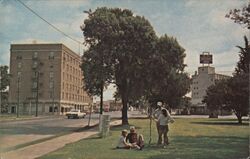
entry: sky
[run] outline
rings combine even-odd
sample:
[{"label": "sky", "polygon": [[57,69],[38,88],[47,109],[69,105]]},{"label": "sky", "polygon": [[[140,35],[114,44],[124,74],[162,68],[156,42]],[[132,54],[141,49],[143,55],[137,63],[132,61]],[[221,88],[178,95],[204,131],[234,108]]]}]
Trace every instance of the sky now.
[{"label": "sky", "polygon": [[[150,21],[158,36],[166,35],[175,37],[180,44],[185,50],[186,55],[185,62],[187,66],[185,70],[192,76],[199,66],[199,55],[204,51],[209,51],[213,56],[213,65],[216,69],[216,73],[231,75],[235,67],[238,60],[238,54],[239,50],[236,46],[244,46],[243,36],[245,35],[249,37],[249,33],[247,29],[240,25],[225,17],[230,9],[241,8],[248,3],[248,0],[20,0],[31,8],[42,17],[64,32],[80,42],[85,41],[80,27],[88,16],[82,11],[92,9],[93,12],[97,7],[116,7],[130,9],[137,15],[143,16]],[[82,54],[85,48],[77,43],[56,31],[46,23],[36,16],[16,0],[0,0],[0,65],[9,65],[10,51],[10,44],[17,43],[31,43],[35,40],[39,43],[63,43],[75,52]],[[115,89],[112,85],[104,94],[104,99],[111,99]]]}]

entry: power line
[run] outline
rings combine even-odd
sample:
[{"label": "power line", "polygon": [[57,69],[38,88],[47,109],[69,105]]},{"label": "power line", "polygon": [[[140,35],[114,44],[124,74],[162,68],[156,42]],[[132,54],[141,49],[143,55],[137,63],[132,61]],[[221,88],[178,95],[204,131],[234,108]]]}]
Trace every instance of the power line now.
[{"label": "power line", "polygon": [[65,36],[76,42],[80,45],[80,44],[83,45],[82,42],[79,41],[75,39],[71,36],[65,33],[61,30],[52,24],[48,21],[42,17],[32,9],[29,7],[24,3],[20,0],[15,0],[17,1],[30,11],[38,17],[45,22],[50,26],[55,29],[55,30],[59,32]]}]

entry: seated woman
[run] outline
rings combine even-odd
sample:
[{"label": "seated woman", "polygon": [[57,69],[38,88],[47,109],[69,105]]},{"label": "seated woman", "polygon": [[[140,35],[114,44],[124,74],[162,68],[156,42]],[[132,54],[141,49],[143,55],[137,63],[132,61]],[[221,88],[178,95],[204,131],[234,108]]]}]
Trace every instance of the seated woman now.
[{"label": "seated woman", "polygon": [[136,148],[137,149],[142,150],[142,149],[144,146],[144,140],[142,135],[141,134],[139,135],[137,134],[134,126],[131,126],[130,129],[130,133],[127,135],[126,140],[128,142],[132,145],[132,148]]},{"label": "seated woman", "polygon": [[132,145],[126,142],[127,131],[125,128],[123,131],[122,129],[121,135],[119,139],[118,144],[116,148],[126,149],[130,149],[132,146]]}]

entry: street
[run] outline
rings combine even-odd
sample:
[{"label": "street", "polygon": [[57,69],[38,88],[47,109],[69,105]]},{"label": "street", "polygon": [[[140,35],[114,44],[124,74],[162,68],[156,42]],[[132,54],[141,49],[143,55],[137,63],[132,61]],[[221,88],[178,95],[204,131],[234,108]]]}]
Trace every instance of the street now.
[{"label": "street", "polygon": [[[18,145],[25,144],[39,140],[50,138],[61,135],[65,134],[70,133],[78,129],[88,125],[89,114],[83,119],[68,119],[64,116],[46,118],[25,120],[13,121],[0,122],[0,152],[17,147]],[[91,118],[91,122],[90,125],[93,125],[99,122],[99,114],[92,114]],[[116,118],[121,116],[121,112],[104,112],[104,114],[108,114],[111,115],[111,118]]]}]

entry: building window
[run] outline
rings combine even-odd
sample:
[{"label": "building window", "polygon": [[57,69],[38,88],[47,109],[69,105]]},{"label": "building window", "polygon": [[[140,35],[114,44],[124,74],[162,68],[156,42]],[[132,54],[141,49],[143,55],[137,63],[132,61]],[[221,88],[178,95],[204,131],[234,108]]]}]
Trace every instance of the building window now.
[{"label": "building window", "polygon": [[34,59],[38,58],[38,53],[36,52],[33,53],[33,57]]},{"label": "building window", "polygon": [[21,68],[22,67],[22,63],[20,62],[18,62],[18,68]]},{"label": "building window", "polygon": [[49,83],[49,88],[52,89],[54,85],[54,83],[55,82],[51,81]]},{"label": "building window", "polygon": [[54,78],[54,72],[52,70],[49,74],[50,79],[51,78]]},{"label": "building window", "polygon": [[17,55],[16,58],[17,60],[21,60],[22,58],[22,56],[21,55]]},{"label": "building window", "polygon": [[32,84],[32,88],[37,88],[37,82],[35,80]]},{"label": "building window", "polygon": [[50,52],[49,57],[49,59],[54,59],[54,52]]},{"label": "building window", "polygon": [[17,73],[17,77],[20,78],[22,73],[19,71]]},{"label": "building window", "polygon": [[35,98],[37,97],[37,92],[32,92],[32,97]]},{"label": "building window", "polygon": [[37,68],[38,63],[36,62],[38,61],[34,61],[33,64],[33,68]]},{"label": "building window", "polygon": [[53,107],[51,105],[49,108],[49,112],[53,112]]}]

